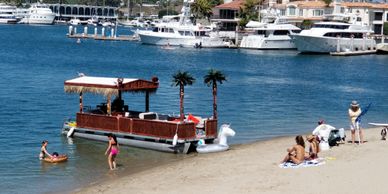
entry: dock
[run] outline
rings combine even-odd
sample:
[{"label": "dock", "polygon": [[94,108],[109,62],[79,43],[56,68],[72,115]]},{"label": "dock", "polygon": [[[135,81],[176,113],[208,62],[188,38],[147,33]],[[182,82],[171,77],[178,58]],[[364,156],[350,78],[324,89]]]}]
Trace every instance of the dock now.
[{"label": "dock", "polygon": [[335,56],[350,56],[363,55],[376,54],[377,51],[375,50],[360,50],[358,51],[351,51],[335,52],[330,52],[330,55]]},{"label": "dock", "polygon": [[93,34],[89,34],[88,27],[84,27],[83,32],[84,33],[77,33],[77,28],[72,26],[69,26],[69,31],[67,34],[68,39],[69,38],[84,39],[105,40],[103,41],[138,41],[140,37],[136,36],[124,35],[117,35],[116,30],[113,28],[107,28],[103,27],[101,28],[101,32],[99,35],[97,26],[94,28],[94,32]]},{"label": "dock", "polygon": [[96,40],[113,41],[137,41],[140,39],[136,37],[135,36],[123,35],[113,37],[109,36],[96,35],[92,34],[73,34],[71,35],[67,34],[68,39],[69,38],[82,39],[92,39]]}]

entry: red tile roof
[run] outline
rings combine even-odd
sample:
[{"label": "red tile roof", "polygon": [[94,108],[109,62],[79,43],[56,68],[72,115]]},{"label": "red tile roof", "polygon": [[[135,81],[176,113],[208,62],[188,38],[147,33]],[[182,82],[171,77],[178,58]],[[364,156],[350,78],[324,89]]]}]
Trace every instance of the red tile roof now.
[{"label": "red tile roof", "polygon": [[239,10],[240,8],[241,7],[242,7],[245,2],[245,0],[235,0],[229,3],[222,4],[215,7],[215,8],[222,9],[226,9]]}]

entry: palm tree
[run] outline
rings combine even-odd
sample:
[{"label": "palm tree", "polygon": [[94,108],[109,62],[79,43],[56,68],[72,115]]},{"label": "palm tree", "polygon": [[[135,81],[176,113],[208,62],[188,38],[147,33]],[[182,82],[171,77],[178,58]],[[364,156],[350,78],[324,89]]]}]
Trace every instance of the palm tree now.
[{"label": "palm tree", "polygon": [[194,14],[195,18],[203,18],[209,19],[213,13],[212,12],[212,7],[209,1],[207,0],[197,0],[192,4],[191,5],[191,12]]},{"label": "palm tree", "polygon": [[206,75],[204,77],[204,83],[208,85],[208,86],[212,85],[213,97],[213,118],[216,119],[217,119],[217,82],[221,84],[224,82],[222,81],[227,81],[226,78],[226,76],[220,71],[212,69],[210,69]]},{"label": "palm tree", "polygon": [[192,85],[195,81],[195,78],[186,71],[184,72],[178,71],[177,73],[173,75],[172,84],[172,86],[179,86],[180,88],[180,121],[183,121],[184,119],[184,108],[183,104],[184,98],[184,86],[188,85]]}]

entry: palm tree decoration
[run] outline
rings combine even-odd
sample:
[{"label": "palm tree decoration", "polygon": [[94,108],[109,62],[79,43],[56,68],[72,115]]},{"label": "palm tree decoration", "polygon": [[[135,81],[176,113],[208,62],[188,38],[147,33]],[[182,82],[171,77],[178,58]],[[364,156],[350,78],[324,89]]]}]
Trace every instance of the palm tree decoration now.
[{"label": "palm tree decoration", "polygon": [[213,97],[213,118],[216,119],[217,119],[217,82],[221,84],[224,82],[222,81],[227,81],[226,78],[226,76],[220,71],[212,69],[210,69],[206,75],[204,77],[204,83],[208,85],[208,86],[212,85]]},{"label": "palm tree decoration", "polygon": [[184,108],[183,104],[184,100],[184,86],[188,85],[192,85],[195,81],[195,78],[186,71],[184,72],[178,71],[177,73],[173,75],[172,84],[174,86],[179,86],[180,88],[180,121],[183,121],[184,119]]}]

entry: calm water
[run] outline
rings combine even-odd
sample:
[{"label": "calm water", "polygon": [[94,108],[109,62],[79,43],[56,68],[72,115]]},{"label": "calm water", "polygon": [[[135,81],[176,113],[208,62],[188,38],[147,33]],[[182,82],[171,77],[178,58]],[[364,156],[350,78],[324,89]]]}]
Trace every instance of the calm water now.
[{"label": "calm water", "polygon": [[[132,173],[143,168],[195,155],[183,156],[123,147],[119,159],[120,169],[114,172],[109,172],[104,154],[107,144],[74,138],[72,143],[59,134],[64,118],[73,117],[78,109],[78,95],[65,94],[63,90],[63,82],[76,76],[78,71],[95,76],[135,77],[149,79],[155,75],[159,77],[161,83],[157,93],[151,97],[151,111],[179,114],[178,88],[171,87],[171,75],[178,70],[187,70],[197,78],[197,82],[192,86],[186,88],[185,103],[185,111],[198,115],[210,116],[212,112],[212,98],[210,88],[203,84],[203,76],[210,67],[222,70],[228,77],[229,81],[219,87],[218,103],[220,122],[230,122],[238,135],[231,140],[231,144],[244,143],[286,135],[292,135],[309,132],[320,118],[337,127],[347,127],[347,109],[351,100],[356,99],[364,106],[371,102],[373,106],[363,120],[364,126],[369,122],[388,122],[388,96],[386,90],[388,86],[388,56],[361,56],[344,58],[321,55],[299,55],[293,51],[267,51],[210,49],[185,49],[163,50],[158,47],[142,45],[135,42],[103,42],[87,40],[77,45],[75,40],[65,38],[67,26],[44,26],[0,25],[0,136],[0,192],[5,193],[45,193],[53,191],[66,191],[104,179],[113,179],[124,174]],[[69,154],[70,158],[68,162],[55,165],[42,163],[38,159],[40,144],[43,139],[49,139],[49,152],[56,151]],[[143,110],[144,99],[142,95],[125,94],[125,99],[131,109]],[[103,97],[88,95],[84,98],[86,105],[93,105],[102,101]],[[129,34],[129,29],[121,29],[122,34]]]}]

